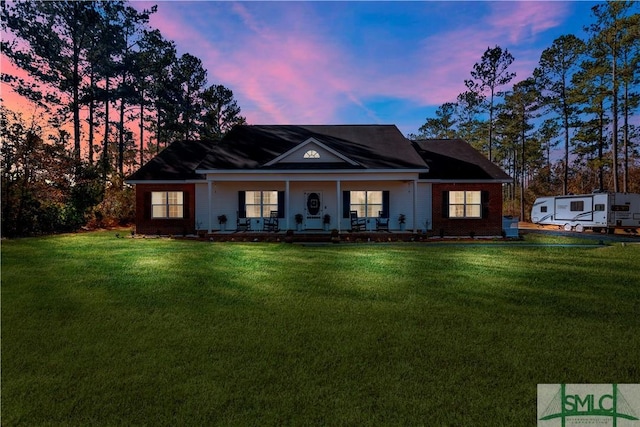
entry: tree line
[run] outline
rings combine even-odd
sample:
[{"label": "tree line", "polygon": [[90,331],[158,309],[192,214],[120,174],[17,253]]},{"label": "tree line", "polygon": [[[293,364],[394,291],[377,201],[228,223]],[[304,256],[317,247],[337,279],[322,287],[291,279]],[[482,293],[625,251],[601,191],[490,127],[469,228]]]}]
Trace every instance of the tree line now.
[{"label": "tree line", "polygon": [[207,84],[207,72],[199,58],[188,53],[179,55],[173,41],[165,39],[159,30],[149,27],[150,16],[158,11],[156,6],[140,11],[125,1],[18,1],[1,3],[2,52],[20,72],[14,75],[2,72],[2,80],[34,105],[36,112],[26,117],[25,112],[13,111],[3,105],[0,110],[0,119],[3,131],[2,155],[2,235],[24,235],[75,229],[89,221],[100,225],[108,220],[125,223],[133,219],[133,191],[124,184],[124,174],[137,168],[171,142],[178,139],[203,139],[218,140],[234,125],[246,122],[231,90],[221,84]]},{"label": "tree line", "polygon": [[443,103],[412,138],[461,138],[468,141],[511,175],[516,183],[506,189],[507,210],[525,219],[525,210],[537,196],[602,191],[640,192],[640,157],[638,141],[640,129],[633,115],[638,113],[640,102],[640,17],[635,1],[610,1],[592,6],[593,22],[585,29],[588,36],[586,40],[570,34],[560,36],[543,52],[531,77],[517,82],[508,90],[503,89],[517,77],[509,69],[515,59],[508,49],[498,46],[488,47],[471,72],[471,78],[464,81],[466,89],[454,102]]}]

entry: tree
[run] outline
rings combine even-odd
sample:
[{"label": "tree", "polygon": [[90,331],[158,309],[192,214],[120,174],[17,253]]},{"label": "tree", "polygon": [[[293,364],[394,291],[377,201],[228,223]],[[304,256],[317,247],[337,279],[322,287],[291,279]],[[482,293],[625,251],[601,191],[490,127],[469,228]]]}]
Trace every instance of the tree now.
[{"label": "tree", "polygon": [[[153,128],[145,125],[145,120],[154,119],[145,115],[145,107],[155,107],[156,121],[161,117],[161,111],[159,98],[162,91],[161,87],[166,80],[165,76],[176,57],[175,48],[172,42],[166,41],[162,36],[159,30],[145,31],[139,43],[139,51],[134,58],[134,70],[136,74],[134,81],[136,87],[137,99],[139,106],[139,163],[143,165],[145,149],[144,144],[145,130]],[[159,140],[159,128],[157,137]]]},{"label": "tree", "polygon": [[619,192],[619,150],[618,146],[619,130],[619,95],[621,80],[621,62],[625,53],[629,51],[629,44],[637,46],[638,40],[637,33],[638,15],[627,16],[634,5],[633,1],[610,1],[592,7],[592,13],[597,21],[588,28],[592,36],[590,42],[592,54],[597,55],[596,59],[600,59],[609,65],[609,97],[611,101],[612,136],[611,156],[614,192]]},{"label": "tree", "polygon": [[[623,192],[630,192],[630,186],[629,172],[630,166],[629,154],[631,147],[630,139],[631,134],[629,120],[631,114],[637,109],[640,104],[640,93],[638,93],[637,88],[640,83],[640,14],[635,13],[624,20],[625,30],[622,40],[622,60],[620,73],[620,77],[623,88],[622,98],[623,130]],[[632,91],[635,87],[636,91]]]},{"label": "tree", "polygon": [[98,2],[86,1],[81,2],[71,1],[39,2],[20,1],[2,4],[3,22],[21,42],[2,40],[2,51],[15,65],[27,72],[34,82],[13,78],[17,92],[36,102],[61,106],[57,114],[62,115],[69,110],[72,115],[74,159],[79,163],[81,158],[81,146],[80,93],[83,65],[86,60],[86,51],[92,40],[92,32],[100,18]]},{"label": "tree", "polygon": [[125,143],[126,137],[129,133],[125,128],[125,112],[127,105],[138,102],[140,98],[138,93],[136,93],[136,86],[141,87],[135,82],[136,78],[140,79],[144,79],[144,68],[136,68],[136,59],[138,59],[138,44],[143,33],[144,24],[148,23],[150,14],[156,12],[157,8],[155,5],[151,10],[144,10],[140,12],[130,6],[126,6],[120,9],[119,18],[120,35],[122,38],[122,50],[119,54],[120,60],[118,69],[120,80],[117,92],[120,99],[119,120],[118,155],[117,170],[122,176],[124,172]]},{"label": "tree", "polygon": [[466,91],[458,95],[456,103],[457,107],[456,111],[457,115],[458,131],[458,136],[468,142],[475,148],[482,152],[488,152],[488,147],[487,140],[485,136],[487,134],[486,123],[477,118],[480,113],[482,108],[483,98],[473,91]]},{"label": "tree", "polygon": [[493,160],[492,152],[494,121],[495,97],[503,94],[496,89],[509,83],[517,74],[506,71],[513,62],[514,58],[508,51],[496,45],[494,48],[487,48],[482,57],[481,62],[474,64],[471,74],[473,80],[465,80],[466,87],[471,91],[477,94],[480,99],[487,100],[487,90],[488,92],[489,130],[488,147],[488,155],[490,160]]},{"label": "tree", "polygon": [[29,126],[20,115],[1,106],[0,111],[0,124],[3,129],[3,143],[0,149],[0,154],[3,166],[1,174],[2,187],[1,200],[2,234],[6,236],[17,236],[73,230],[83,223],[86,206],[96,202],[95,192],[88,191],[94,183],[85,179],[85,174],[82,167],[75,163],[73,152],[67,149],[69,134],[62,130],[48,142],[42,138],[42,129],[35,118]]},{"label": "tree", "polygon": [[246,124],[246,119],[240,115],[241,110],[233,96],[232,90],[227,88],[222,85],[213,85],[204,90],[201,97],[203,109],[202,126],[200,132],[200,138],[207,139],[220,140],[232,127],[238,124]]},{"label": "tree", "polygon": [[456,103],[445,103],[436,110],[436,118],[427,118],[425,124],[419,128],[421,138],[427,138],[450,139],[456,138],[457,131],[456,133],[455,127],[457,122],[456,117]]},{"label": "tree", "polygon": [[578,114],[579,110],[575,100],[571,83],[572,76],[578,65],[585,48],[584,43],[574,35],[563,35],[556,39],[551,46],[543,51],[540,58],[538,67],[533,71],[542,92],[544,105],[560,120],[564,134],[564,177],[563,194],[568,194],[569,159],[571,135],[570,130],[577,125]]},{"label": "tree", "polygon": [[206,83],[206,71],[203,67],[200,59],[190,54],[186,53],[179,58],[172,71],[175,87],[179,90],[176,94],[177,100],[177,104],[180,108],[181,124],[184,140],[190,140],[197,136],[199,126],[197,122],[202,107],[201,102],[201,93]]},{"label": "tree", "polygon": [[[524,197],[527,178],[528,163],[534,164],[539,167],[541,162],[542,152],[539,144],[528,144],[529,141],[533,142],[531,131],[535,128],[531,121],[538,116],[537,111],[540,107],[540,97],[537,84],[534,78],[530,78],[514,85],[512,92],[505,95],[505,103],[500,107],[499,119],[502,136],[509,144],[503,144],[503,149],[511,145],[510,149],[513,165],[512,170],[520,188],[520,217],[524,219],[525,211],[525,201]],[[534,154],[535,157],[530,158],[529,154]]]}]

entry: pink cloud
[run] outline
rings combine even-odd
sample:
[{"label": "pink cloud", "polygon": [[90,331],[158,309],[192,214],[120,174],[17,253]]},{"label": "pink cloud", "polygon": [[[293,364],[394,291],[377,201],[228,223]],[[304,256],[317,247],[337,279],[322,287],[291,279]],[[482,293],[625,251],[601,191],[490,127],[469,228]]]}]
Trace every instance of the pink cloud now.
[{"label": "pink cloud", "polygon": [[499,31],[501,36],[513,44],[522,42],[529,38],[535,38],[537,34],[554,27],[558,26],[561,22],[560,18],[566,14],[568,6],[565,2],[525,1],[518,1],[514,2],[500,2],[488,3],[492,6],[493,11],[487,21],[494,31]]},{"label": "pink cloud", "polygon": [[[276,26],[264,20],[257,10],[243,3],[230,3],[230,12],[243,24],[240,30],[225,20],[216,25],[229,26],[221,45],[214,43],[205,32],[197,31],[197,22],[180,21],[186,14],[178,12],[153,15],[152,21],[166,36],[202,59],[209,72],[209,82],[223,84],[231,88],[243,109],[243,113],[251,123],[302,123],[335,122],[338,110],[344,107],[345,100],[373,120],[378,121],[376,114],[365,105],[368,100],[388,97],[409,101],[418,105],[437,105],[454,100],[465,89],[464,80],[470,77],[470,71],[488,46],[500,45],[509,49],[503,42],[516,43],[557,25],[566,8],[560,5],[531,2],[490,2],[489,16],[468,27],[437,34],[427,38],[401,64],[368,56],[363,52],[351,52],[321,31],[322,23],[309,17],[309,11],[304,4],[293,3],[282,9]],[[531,72],[535,64],[517,57],[513,67],[520,77]],[[190,18],[212,21],[216,8],[207,8],[203,16]],[[178,8],[180,3],[165,4],[163,8]]]},{"label": "pink cloud", "polygon": [[[454,102],[458,94],[466,90],[463,80],[471,78],[470,73],[475,63],[479,61],[487,48],[498,45],[507,50],[516,58],[509,70],[518,74],[512,83],[523,80],[531,75],[540,53],[532,49],[515,51],[512,47],[519,43],[533,40],[541,32],[560,25],[562,16],[566,15],[566,6],[554,3],[552,7],[548,2],[493,2],[490,16],[476,25],[437,34],[423,40],[422,47],[414,57],[419,66],[404,78],[405,84],[396,85],[396,94],[424,105],[439,105],[445,102]],[[382,87],[389,93],[393,92],[393,82],[403,81],[394,76],[390,76]]]},{"label": "pink cloud", "polygon": [[255,104],[256,108],[247,110],[248,120],[285,123],[290,122],[306,123],[327,122],[333,119],[338,97],[350,85],[341,75],[339,64],[346,62],[342,53],[321,40],[317,40],[310,34],[294,30],[287,32],[273,30],[263,25],[241,4],[235,3],[233,9],[243,21],[250,33],[242,42],[242,48],[229,53],[224,63],[210,69],[212,76],[238,91],[240,96]]}]

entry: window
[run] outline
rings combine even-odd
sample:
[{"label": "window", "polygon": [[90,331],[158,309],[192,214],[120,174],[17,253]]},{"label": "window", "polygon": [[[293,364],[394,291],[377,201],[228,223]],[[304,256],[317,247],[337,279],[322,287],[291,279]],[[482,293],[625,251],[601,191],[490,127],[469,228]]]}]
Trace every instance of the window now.
[{"label": "window", "polygon": [[570,204],[570,211],[583,211],[584,209],[584,201],[571,201]]},{"label": "window", "polygon": [[184,196],[183,192],[173,191],[163,191],[159,192],[152,192],[151,195],[152,213],[151,218],[183,218],[184,208],[183,199],[184,201]]},{"label": "window", "polygon": [[593,210],[598,211],[605,211],[605,204],[595,204],[595,209]]},{"label": "window", "polygon": [[320,158],[320,154],[315,150],[309,150],[304,154],[303,158],[306,159],[318,159]]},{"label": "window", "polygon": [[540,210],[542,214],[543,213],[546,213],[547,211],[547,206],[541,206]]},{"label": "window", "polygon": [[449,218],[481,218],[482,209],[481,196],[481,191],[449,191]]},{"label": "window", "polygon": [[350,191],[350,209],[357,211],[359,217],[378,217],[379,211],[383,211],[383,191]]},{"label": "window", "polygon": [[278,191],[245,191],[245,200],[246,218],[254,218],[269,217],[271,211],[278,211]]}]

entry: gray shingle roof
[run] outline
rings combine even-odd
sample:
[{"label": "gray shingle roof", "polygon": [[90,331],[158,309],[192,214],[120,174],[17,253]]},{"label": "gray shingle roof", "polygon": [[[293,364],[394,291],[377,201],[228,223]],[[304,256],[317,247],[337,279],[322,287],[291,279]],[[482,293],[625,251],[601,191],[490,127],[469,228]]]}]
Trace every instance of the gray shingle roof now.
[{"label": "gray shingle roof", "polygon": [[444,140],[437,139],[413,141],[408,141],[394,125],[243,125],[234,127],[219,143],[211,141],[179,141],[173,143],[129,177],[127,181],[176,180],[203,179],[203,175],[195,172],[210,170],[228,170],[309,169],[309,164],[291,163],[268,163],[312,138],[353,161],[357,164],[334,162],[313,164],[313,169],[320,170],[343,169],[421,169],[420,179],[477,180],[491,180],[510,181],[510,177],[462,139]]},{"label": "gray shingle roof", "polygon": [[496,165],[465,141],[460,139],[429,139],[412,141],[417,151],[429,166],[429,172],[420,174],[420,179],[476,180],[492,180],[509,181],[513,179]]},{"label": "gray shingle roof", "polygon": [[128,181],[161,180],[182,180],[204,178],[195,172],[197,166],[207,154],[211,150],[215,147],[214,142],[208,141],[176,141],[163,150],[156,156],[127,178]]},{"label": "gray shingle roof", "polygon": [[[278,168],[278,165],[266,166],[272,160],[312,138],[356,162],[357,166],[343,165],[339,168],[382,169],[426,169],[425,161],[416,153],[411,144],[394,125],[245,125],[234,127],[215,149],[211,151],[198,167],[197,170],[226,169],[245,169]],[[318,169],[326,169],[326,165],[321,167],[318,163]]]}]

